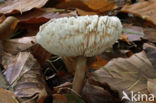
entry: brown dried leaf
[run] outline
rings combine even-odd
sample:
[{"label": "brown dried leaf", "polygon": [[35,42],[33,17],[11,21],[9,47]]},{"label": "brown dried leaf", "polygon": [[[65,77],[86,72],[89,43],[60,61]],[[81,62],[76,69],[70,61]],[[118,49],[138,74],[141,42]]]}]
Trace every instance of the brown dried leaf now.
[{"label": "brown dried leaf", "polygon": [[28,11],[34,8],[40,8],[44,6],[48,0],[6,0],[2,3],[0,3],[0,14],[4,14],[13,13],[19,12],[21,13],[27,11]]},{"label": "brown dried leaf", "polygon": [[147,56],[148,58],[151,62],[154,68],[156,68],[156,47],[149,44],[144,44],[144,48]]},{"label": "brown dried leaf", "polygon": [[28,66],[29,67],[24,68],[24,67],[26,63],[26,61],[27,63],[29,59],[33,57],[30,57],[31,54],[26,52],[27,53],[22,53],[20,52],[14,59],[9,65],[8,63],[8,67],[4,74],[5,74],[6,78],[10,85],[11,84],[12,84],[21,76],[32,68],[32,64],[34,64],[30,62]]},{"label": "brown dried leaf", "polygon": [[73,10],[73,12],[65,13],[65,10],[61,9],[47,8],[42,8],[38,9],[35,9],[29,12],[25,13],[24,12],[21,16],[20,14],[15,16],[20,20],[21,23],[35,23],[33,24],[40,23],[44,23],[53,18],[57,18],[67,16],[67,17],[70,16],[76,16],[76,14]]},{"label": "brown dried leaf", "polygon": [[39,27],[44,23],[51,19],[56,18],[66,17],[73,16],[77,16],[77,15],[76,11],[72,11],[68,13],[60,13],[58,12],[54,13],[52,8],[45,8],[43,9],[37,9],[31,12],[27,13],[26,13],[22,16],[17,16],[20,20],[20,22],[18,26],[18,30],[19,29],[27,32],[25,33],[23,33],[22,36],[35,36],[39,30]]},{"label": "brown dried leaf", "polygon": [[61,89],[59,93],[61,94],[53,94],[53,103],[85,103],[81,98],[80,96],[75,93],[70,89]]},{"label": "brown dried leaf", "polygon": [[4,69],[8,68],[8,66],[12,61],[13,63],[13,59],[15,58],[15,56],[5,52],[3,52],[2,57],[2,63],[1,64],[3,65]]},{"label": "brown dried leaf", "polygon": [[7,17],[0,25],[0,39],[3,40],[9,38],[12,34],[13,36],[13,33],[18,23],[18,19],[14,17],[10,16],[11,17]]},{"label": "brown dried leaf", "polygon": [[0,64],[2,62],[2,58],[3,48],[2,41],[0,39]]},{"label": "brown dried leaf", "polygon": [[64,0],[66,1],[59,3],[60,4],[56,5],[56,8],[66,8],[64,9],[71,8],[77,8],[82,9],[87,11],[91,11],[91,9],[86,6],[88,5],[86,5],[80,0]]},{"label": "brown dried leaf", "polygon": [[104,59],[99,56],[96,56],[97,61],[93,62],[90,66],[90,68],[98,69],[102,67],[107,64],[108,61]]},{"label": "brown dried leaf", "polygon": [[112,10],[115,8],[115,1],[109,0],[80,0],[90,8],[95,11],[104,12]]},{"label": "brown dried leaf", "polygon": [[154,0],[150,0],[142,2],[141,2],[131,5],[125,5],[121,10],[121,12],[131,13],[142,18],[143,19],[147,20],[151,22],[155,25],[156,25],[156,9],[155,11],[156,7],[156,1]]},{"label": "brown dried leaf", "polygon": [[117,95],[117,93],[112,91],[113,92],[109,92],[111,91],[110,89],[107,85],[94,82],[95,83],[90,82],[89,80],[85,85],[83,89],[82,95],[81,93],[83,99],[87,101],[89,103],[121,103],[120,100],[119,95]]},{"label": "brown dried leaf", "polygon": [[147,88],[150,93],[156,95],[156,79],[149,79],[147,83]]},{"label": "brown dried leaf", "polygon": [[[0,67],[0,88],[8,89],[6,88],[8,88],[8,84],[3,74],[2,75],[2,71]],[[0,101],[0,103],[1,103],[1,102]]]},{"label": "brown dried leaf", "polygon": [[6,18],[3,14],[0,18],[0,25]]},{"label": "brown dried leaf", "polygon": [[1,100],[0,98],[0,103],[18,103],[18,101],[16,99],[16,95],[10,91],[0,88],[0,96]]},{"label": "brown dried leaf", "polygon": [[45,63],[45,61],[46,61],[50,58],[51,54],[38,44],[39,45],[36,45],[30,48],[30,50],[31,52],[41,65]]},{"label": "brown dried leaf", "polygon": [[148,28],[144,28],[144,35],[145,33],[144,39],[146,39],[152,42],[155,42],[156,44],[156,29]]},{"label": "brown dried leaf", "polygon": [[[112,90],[118,90],[119,93],[122,94],[122,90],[127,91],[128,94],[130,91],[137,92],[147,92],[147,81],[148,79],[152,79],[156,78],[156,71],[147,57],[145,52],[143,50],[142,52],[135,54],[129,58],[120,58],[114,59],[109,62],[102,68],[96,71],[92,74],[90,78],[91,80],[100,82],[102,84],[108,84]],[[152,51],[155,52],[156,52],[156,51]]]},{"label": "brown dried leaf", "polygon": [[36,40],[35,37],[31,36],[33,37],[25,37],[16,39],[4,40],[3,43],[3,47],[5,52],[8,52],[12,54],[16,54],[21,51],[23,51],[30,48],[31,47],[36,44]]},{"label": "brown dried leaf", "polygon": [[70,8],[68,7],[74,8],[78,8],[89,12],[90,11],[94,11],[103,13],[107,11],[110,11],[125,4],[127,1],[128,0],[66,0],[66,1],[61,3],[56,6],[58,8]]},{"label": "brown dried leaf", "polygon": [[138,26],[136,26],[129,24],[131,25],[127,24],[124,24],[123,33],[124,35],[128,37],[128,41],[140,41],[141,39],[142,38],[147,40],[151,42],[156,42],[156,29],[150,28],[146,28]]},{"label": "brown dried leaf", "polygon": [[97,12],[87,11],[80,9],[77,8],[76,10],[77,12],[80,16],[91,15],[97,15]]},{"label": "brown dried leaf", "polygon": [[129,25],[127,24],[125,24],[123,30],[123,34],[127,36],[128,37],[128,41],[140,41],[142,37],[143,39],[144,36],[144,31],[142,27]]},{"label": "brown dried leaf", "polygon": [[39,27],[43,24],[41,23],[37,24],[39,23],[36,24],[32,23],[34,24],[29,23],[31,24],[27,23],[19,23],[18,27],[17,28],[22,31],[27,31],[23,33],[22,34],[20,37],[31,36],[35,36],[39,30]]},{"label": "brown dried leaf", "polygon": [[[49,58],[51,54],[45,50],[45,49],[40,46],[41,45],[36,44],[36,41],[35,36],[31,36],[33,37],[25,37],[16,39],[4,40],[3,43],[4,51],[12,54],[16,54],[22,51],[30,51],[38,61],[41,65],[42,64]],[[9,54],[5,55],[7,54],[5,54],[2,59],[3,59],[2,63],[6,69],[7,65],[8,66],[5,62],[8,57],[10,58]]]},{"label": "brown dried leaf", "polygon": [[45,83],[42,76],[41,71],[40,65],[37,62],[30,53],[31,52],[19,52],[21,53],[17,54],[13,61],[10,63],[4,74],[5,74],[6,78],[10,84],[11,87],[15,89],[14,90],[15,93],[18,97],[20,101],[24,102],[29,101],[33,102],[37,100],[37,101],[47,96],[47,93],[45,89]]}]

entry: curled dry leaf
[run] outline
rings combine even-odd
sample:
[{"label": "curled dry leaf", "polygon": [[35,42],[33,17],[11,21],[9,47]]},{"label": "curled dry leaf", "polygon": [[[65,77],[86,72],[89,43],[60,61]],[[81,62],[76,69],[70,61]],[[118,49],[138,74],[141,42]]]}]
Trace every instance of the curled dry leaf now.
[{"label": "curled dry leaf", "polygon": [[[3,42],[4,52],[10,53],[12,54],[16,54],[22,51],[30,51],[38,61],[41,65],[42,64],[50,57],[50,53],[48,52],[39,45],[36,44],[36,40],[34,36],[30,36],[32,37],[25,37],[16,39],[4,40]],[[4,60],[2,62],[5,68],[6,67],[8,66],[4,64],[6,64],[5,62],[7,58],[8,60],[8,57],[10,58],[10,56],[9,55],[11,54],[7,54],[8,55],[3,55],[3,57],[2,59]],[[10,61],[11,59],[9,59]]]},{"label": "curled dry leaf", "polygon": [[[146,54],[143,50],[142,52],[135,54],[132,56],[128,58],[120,58],[114,59],[109,62],[102,68],[96,71],[91,75],[90,79],[94,81],[97,81],[103,84],[107,83],[109,85],[112,90],[118,90],[118,91],[121,95],[123,90],[130,94],[130,91],[137,92],[146,92],[147,90],[147,81],[148,79],[152,79],[156,78],[156,71],[152,64],[146,55]],[[155,52],[156,52],[156,51],[152,51]]]},{"label": "curled dry leaf", "polygon": [[46,8],[42,8],[38,9],[35,9],[29,12],[25,13],[24,13],[21,15],[19,14],[15,16],[20,20],[20,23],[36,23],[34,24],[39,23],[44,23],[53,18],[58,18],[67,16],[67,17],[71,16],[75,16],[77,15],[75,11],[67,12],[66,11],[62,9]]},{"label": "curled dry leaf", "polygon": [[142,2],[141,2],[131,5],[125,5],[121,10],[121,12],[131,13],[142,18],[143,19],[147,20],[151,22],[155,25],[156,25],[156,9],[155,11],[156,7],[156,1],[154,0],[150,0]]},{"label": "curled dry leaf", "polygon": [[51,19],[55,18],[68,17],[73,16],[77,16],[77,15],[76,11],[73,11],[65,13],[60,13],[56,11],[57,12],[52,12],[56,9],[48,8],[44,8],[40,9],[36,9],[31,12],[25,13],[22,15],[20,15],[16,17],[19,18],[20,22],[18,26],[18,30],[19,29],[27,32],[26,33],[21,35],[24,36],[35,36],[39,30],[40,25],[46,22]]},{"label": "curled dry leaf", "polygon": [[40,8],[44,6],[48,0],[6,0],[2,3],[0,3],[0,14],[6,14],[11,13],[22,12],[20,13],[27,11],[28,11],[34,8]]},{"label": "curled dry leaf", "polygon": [[12,34],[13,36],[13,33],[18,23],[18,19],[14,17],[10,16],[11,17],[7,17],[0,25],[0,39],[3,40],[9,38]]},{"label": "curled dry leaf", "polygon": [[1,100],[0,98],[0,103],[19,103],[16,99],[16,95],[10,91],[0,88],[0,96]]},{"label": "curled dry leaf", "polygon": [[45,89],[45,83],[42,76],[41,71],[40,65],[37,62],[34,58],[30,53],[31,52],[19,52],[21,53],[17,54],[13,61],[9,64],[7,65],[9,65],[4,74],[5,75],[7,80],[12,88],[14,88],[14,91],[17,96],[21,102],[26,102],[30,101],[34,103],[34,101],[42,99],[47,96],[47,93]]}]

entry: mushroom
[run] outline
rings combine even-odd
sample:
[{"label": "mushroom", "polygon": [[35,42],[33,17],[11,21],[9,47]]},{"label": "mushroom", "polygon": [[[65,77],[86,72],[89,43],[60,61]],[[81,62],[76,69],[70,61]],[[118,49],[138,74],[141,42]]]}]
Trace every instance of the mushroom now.
[{"label": "mushroom", "polygon": [[83,87],[83,84],[85,76],[86,61],[86,57],[91,57],[101,53],[105,50],[113,45],[119,38],[122,31],[122,25],[120,21],[117,17],[101,16],[93,15],[95,16],[85,16],[71,17],[67,17],[56,19],[52,19],[48,22],[40,27],[40,29],[36,37],[38,43],[44,48],[51,53],[57,55],[62,56],[75,57],[76,59],[76,69],[74,78],[73,83],[73,90],[74,90],[78,93],[80,93]]}]

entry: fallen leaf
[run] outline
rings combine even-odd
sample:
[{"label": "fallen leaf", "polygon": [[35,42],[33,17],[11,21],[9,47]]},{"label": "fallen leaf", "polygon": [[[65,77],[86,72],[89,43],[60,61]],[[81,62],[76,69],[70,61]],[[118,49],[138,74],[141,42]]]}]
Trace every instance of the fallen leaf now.
[{"label": "fallen leaf", "polygon": [[[8,84],[3,74],[2,73],[2,69],[0,67],[0,88],[2,88],[7,89],[8,85]],[[1,102],[0,101],[0,103],[1,103]]]},{"label": "fallen leaf", "polygon": [[0,64],[2,62],[2,58],[3,48],[2,41],[0,39]]},{"label": "fallen leaf", "polygon": [[23,102],[28,102],[40,101],[40,99],[42,99],[47,96],[47,94],[45,86],[45,81],[44,81],[41,73],[41,69],[39,64],[38,63],[30,53],[31,52],[21,52],[17,54],[13,61],[9,64],[8,63],[8,68],[6,70],[4,74],[6,77],[6,78],[10,85],[10,87],[14,88],[14,92],[17,96],[20,101]]},{"label": "fallen leaf", "polygon": [[144,51],[145,51],[148,58],[152,64],[155,69],[156,67],[156,47],[149,44],[144,44]]},{"label": "fallen leaf", "polygon": [[18,23],[18,19],[14,17],[10,16],[11,17],[7,17],[0,25],[0,38],[1,40],[8,39],[12,34],[13,36],[13,33]]},{"label": "fallen leaf", "polygon": [[26,37],[15,39],[4,40],[3,42],[3,46],[4,50],[3,48],[4,51],[12,54],[16,54],[20,52],[30,48],[31,47],[36,44],[36,40],[35,37],[31,36],[33,37]]},{"label": "fallen leaf", "polygon": [[155,42],[156,44],[156,29],[150,28],[144,28],[144,32],[145,36],[144,34],[144,39],[148,40],[152,42]]},{"label": "fallen leaf", "polygon": [[62,84],[61,84],[58,86],[54,87],[54,88],[56,92],[59,88],[72,87],[72,83],[70,82],[66,82]]},{"label": "fallen leaf", "polygon": [[110,89],[107,85],[104,84],[104,85],[96,82],[92,83],[90,82],[86,82],[81,95],[83,99],[87,101],[87,103],[121,103],[118,93],[115,92],[111,90]]},{"label": "fallen leaf", "polygon": [[63,17],[67,16],[66,17],[70,16],[74,16],[78,15],[74,12],[76,11],[67,12],[63,9],[47,8],[38,8],[40,9],[35,9],[31,11],[21,14],[23,15],[19,14],[14,16],[17,17],[20,21],[20,23],[32,23],[30,24],[34,23],[35,24],[40,23],[44,23],[53,18],[58,18]]},{"label": "fallen leaf", "polygon": [[34,8],[40,8],[44,6],[47,2],[49,0],[38,0],[40,1],[36,0],[6,0],[2,3],[0,3],[0,14],[2,14],[15,13],[20,12],[20,13],[28,11]]},{"label": "fallen leaf", "polygon": [[99,55],[101,59],[102,58],[104,60],[108,61],[107,62],[114,58],[116,58],[120,57],[127,58],[127,55],[126,54],[121,52],[122,51],[116,50],[112,50],[110,51],[106,51]]},{"label": "fallen leaf", "polygon": [[0,0],[0,4],[2,2],[4,2],[4,0]]},{"label": "fallen leaf", "polygon": [[30,50],[33,55],[38,61],[41,65],[45,63],[45,61],[46,61],[50,58],[51,54],[38,44],[30,48]]},{"label": "fallen leaf", "polygon": [[143,39],[144,36],[144,31],[142,27],[129,25],[128,24],[124,24],[123,33],[125,35],[128,37],[128,41],[140,41],[142,37]]},{"label": "fallen leaf", "polygon": [[4,74],[5,74],[6,78],[9,83],[10,84],[14,83],[19,77],[28,71],[32,68],[32,64],[34,64],[30,62],[30,63],[29,67],[23,68],[26,63],[30,59],[30,55],[32,54],[25,52],[27,53],[21,53],[21,52],[14,58],[13,63],[12,61],[9,65],[8,63],[8,68],[6,70]]},{"label": "fallen leaf", "polygon": [[16,98],[16,95],[10,91],[0,88],[0,94],[1,100],[0,98],[0,103],[19,103]]},{"label": "fallen leaf", "polygon": [[136,41],[141,41],[141,39],[145,39],[151,42],[156,42],[156,29],[152,28],[143,27],[139,26],[135,26],[130,24],[124,24],[123,30],[123,34],[125,34],[120,36],[125,36],[121,38],[126,41],[124,38],[125,38],[129,41],[131,42]]},{"label": "fallen leaf", "polygon": [[80,9],[76,8],[77,13],[81,16],[92,15],[97,15],[97,12],[87,11]]},{"label": "fallen leaf", "polygon": [[[31,52],[38,61],[41,65],[42,64],[49,58],[51,54],[39,45],[36,43],[36,39],[35,36],[30,36],[32,37],[26,37],[15,39],[4,40],[3,43],[4,50],[2,51],[13,54],[14,55],[22,51],[27,51]],[[8,59],[7,58],[7,56],[3,57],[3,59]],[[5,60],[3,60],[4,63]]]},{"label": "fallen leaf", "polygon": [[12,62],[13,62],[13,60],[15,57],[16,56],[9,53],[3,52],[2,55],[2,60],[1,64],[2,64],[4,69],[7,69],[9,64]]},{"label": "fallen leaf", "polygon": [[[50,20],[51,19],[55,18],[68,17],[73,16],[77,16],[77,15],[76,11],[71,11],[66,13],[66,12],[61,13],[57,12],[56,13],[52,11],[55,9],[49,8],[44,8],[40,9],[37,9],[31,12],[27,13],[23,14],[25,15],[18,16],[16,17],[20,19],[20,22],[17,28],[18,29],[22,31],[27,31],[24,33],[22,33],[22,36],[35,36],[39,30],[39,27],[43,24]],[[58,11],[60,10],[58,9],[57,9]]]},{"label": "fallen leaf", "polygon": [[6,18],[3,14],[0,18],[0,25]]},{"label": "fallen leaf", "polygon": [[128,0],[69,0],[65,1],[55,6],[58,8],[67,8],[71,7],[72,8],[78,8],[89,12],[90,11],[94,11],[103,13],[109,11],[110,11],[116,8],[123,6],[127,1]]},{"label": "fallen leaf", "polygon": [[156,7],[156,1],[154,0],[150,0],[142,2],[141,2],[130,5],[125,5],[121,10],[121,12],[130,13],[140,17],[141,18],[145,20],[149,20],[147,21],[154,23],[152,24],[156,25],[156,9],[155,11]]},{"label": "fallen leaf", "polygon": [[113,10],[115,7],[115,1],[111,0],[81,0],[83,3],[87,5],[87,6],[95,11],[104,12]]},{"label": "fallen leaf", "polygon": [[107,64],[108,61],[104,59],[103,60],[100,56],[96,56],[97,61],[92,63],[89,67],[91,68],[98,69],[102,67]]},{"label": "fallen leaf", "polygon": [[[18,30],[22,32],[21,35],[21,36],[19,34],[19,37],[23,37],[28,36],[35,36],[39,30],[39,27],[44,23],[36,23],[38,24],[34,23],[32,24],[30,23],[19,23],[18,27],[16,28],[18,29],[20,29]],[[21,31],[25,31],[23,32]]]},{"label": "fallen leaf", "polygon": [[156,95],[156,79],[149,79],[147,83],[147,88],[150,93]]},{"label": "fallen leaf", "polygon": [[120,39],[124,41],[129,44],[131,44],[129,40],[129,39],[128,35],[126,35],[122,34],[121,36],[120,34]]},{"label": "fallen leaf", "polygon": [[62,2],[55,6],[56,8],[60,8],[63,9],[61,8],[66,9],[73,8],[77,8],[88,11],[93,11],[91,9],[87,7],[88,6],[84,4],[83,1],[79,0],[64,0],[66,1]]},{"label": "fallen leaf", "polygon": [[74,94],[54,94],[53,97],[54,101],[53,99],[53,103],[85,103],[80,97]]},{"label": "fallen leaf", "polygon": [[137,92],[143,93],[147,93],[147,80],[150,79],[155,79],[156,77],[156,71],[152,64],[146,55],[147,54],[143,51],[139,53],[137,53],[128,58],[119,58],[113,59],[106,64],[105,66],[98,70],[93,73],[92,74],[89,79],[100,82],[102,84],[106,84],[110,86],[111,90],[118,90],[118,91],[121,97],[122,95],[122,91],[124,91],[129,94],[131,90],[132,91],[135,93],[139,93]]}]

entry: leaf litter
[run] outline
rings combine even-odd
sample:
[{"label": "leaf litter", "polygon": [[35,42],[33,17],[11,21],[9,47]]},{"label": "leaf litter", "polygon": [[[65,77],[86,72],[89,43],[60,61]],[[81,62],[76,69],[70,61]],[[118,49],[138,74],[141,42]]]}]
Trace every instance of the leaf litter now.
[{"label": "leaf litter", "polygon": [[[155,55],[156,51],[155,46],[156,46],[155,29],[156,26],[155,21],[155,0],[150,0],[146,1],[142,0],[70,0],[57,0],[52,1],[48,0],[42,0],[38,1],[34,0],[22,0],[18,1],[14,0],[9,0],[5,1],[0,1],[0,15],[5,14],[0,19],[0,59],[1,63],[0,66],[1,70],[0,77],[1,77],[0,92],[1,96],[8,99],[1,99],[0,102],[18,103],[48,103],[50,102],[57,103],[120,103],[126,101],[121,101],[123,89],[129,94],[130,91],[139,92],[147,94],[151,93],[156,95],[155,82],[156,77],[155,73],[156,63]],[[118,16],[124,25],[123,34],[120,39],[113,46],[113,48],[106,51],[101,54],[91,58],[87,58],[87,73],[84,85],[83,92],[79,95],[70,89],[72,86],[73,75],[75,71],[75,63],[74,58],[59,57],[51,54],[41,47],[40,45],[36,44],[35,36],[39,29],[39,26],[53,18],[57,18],[84,15],[96,15],[94,14],[103,15],[109,15]]]}]

